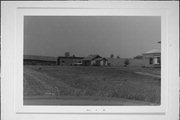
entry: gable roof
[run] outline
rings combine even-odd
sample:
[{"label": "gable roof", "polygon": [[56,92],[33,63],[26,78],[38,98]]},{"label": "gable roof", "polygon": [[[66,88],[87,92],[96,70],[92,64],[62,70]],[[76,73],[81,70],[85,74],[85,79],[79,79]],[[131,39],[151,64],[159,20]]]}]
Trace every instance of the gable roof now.
[{"label": "gable roof", "polygon": [[152,50],[142,53],[145,54],[149,54],[156,53],[160,53],[162,52],[158,49],[152,49]]},{"label": "gable roof", "polygon": [[27,60],[27,59],[31,60],[35,60],[46,61],[56,61],[57,58],[55,57],[45,56],[31,55],[24,55],[24,58],[23,59]]},{"label": "gable roof", "polygon": [[103,60],[108,60],[105,58],[98,58],[94,60],[100,61]]},{"label": "gable roof", "polygon": [[97,58],[101,58],[101,56],[97,55],[89,55],[82,60],[93,60]]},{"label": "gable roof", "polygon": [[67,57],[63,56],[56,57],[59,59],[63,58],[64,59],[83,59],[85,57],[78,57],[74,56],[76,57],[72,56]]}]

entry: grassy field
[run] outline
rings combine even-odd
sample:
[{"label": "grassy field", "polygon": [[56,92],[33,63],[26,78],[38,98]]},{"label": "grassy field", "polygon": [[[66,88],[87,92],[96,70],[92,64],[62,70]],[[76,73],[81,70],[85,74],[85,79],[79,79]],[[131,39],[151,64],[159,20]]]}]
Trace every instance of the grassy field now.
[{"label": "grassy field", "polygon": [[72,96],[78,100],[84,97],[84,98],[100,100],[119,99],[124,99],[140,101],[153,103],[159,105],[160,103],[160,86],[161,81],[159,77],[155,77],[150,75],[137,74],[137,72],[155,74],[160,76],[160,69],[156,68],[145,68],[113,67],[94,67],[72,66],[24,66],[24,97],[35,96],[46,96],[54,98],[60,98],[65,97]]}]

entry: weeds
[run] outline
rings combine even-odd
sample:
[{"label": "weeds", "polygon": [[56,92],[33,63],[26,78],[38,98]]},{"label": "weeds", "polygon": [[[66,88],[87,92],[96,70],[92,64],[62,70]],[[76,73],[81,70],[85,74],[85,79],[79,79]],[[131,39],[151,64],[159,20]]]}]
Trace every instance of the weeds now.
[{"label": "weeds", "polygon": [[[31,95],[44,95],[48,90],[56,96],[96,96],[100,97],[119,98],[123,98],[127,99],[145,101],[145,102],[160,103],[160,79],[147,76],[143,76],[132,73],[132,71],[124,70],[116,68],[91,67],[58,67],[54,66],[49,68],[46,66],[41,67],[41,69],[36,69],[32,68],[27,70],[37,71],[33,74],[41,81],[37,81],[27,75],[24,76],[26,84],[24,82],[24,95],[30,96]],[[45,83],[49,86],[44,86]]]}]

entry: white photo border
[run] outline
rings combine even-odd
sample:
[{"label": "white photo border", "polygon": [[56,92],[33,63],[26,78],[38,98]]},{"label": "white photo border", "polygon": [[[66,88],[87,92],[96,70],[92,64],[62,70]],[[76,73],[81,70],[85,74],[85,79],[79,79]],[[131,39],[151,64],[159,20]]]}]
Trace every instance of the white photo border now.
[{"label": "white photo border", "polygon": [[[16,54],[18,54],[16,57],[15,61],[18,61],[15,68],[17,68],[16,73],[16,88],[15,88],[17,92],[14,94],[18,97],[16,97],[17,109],[18,107],[17,112],[30,112],[41,111],[44,113],[50,112],[69,113],[122,113],[152,113],[150,112],[157,113],[157,112],[164,113],[165,111],[165,107],[166,97],[165,95],[166,91],[165,91],[167,79],[168,78],[167,73],[167,69],[164,68],[167,67],[166,62],[162,61],[162,78],[163,82],[161,84],[162,87],[161,92],[162,90],[161,97],[161,105],[159,106],[45,106],[49,108],[47,109],[41,109],[45,107],[43,106],[33,106],[34,108],[33,110],[31,106],[23,106],[23,38],[24,20],[23,22],[24,16],[160,16],[162,19],[162,37],[161,35],[162,41],[162,45],[167,45],[167,41],[165,36],[166,36],[166,24],[165,13],[161,10],[144,9],[145,10],[139,9],[131,9],[133,10],[125,9],[103,9],[105,8],[99,9],[90,9],[83,8],[83,10],[79,8],[75,9],[69,9],[71,8],[66,9],[62,8],[50,9],[44,8],[46,9],[39,8],[37,9],[33,8],[27,9],[29,8],[19,8],[18,7],[16,17],[17,21],[16,25],[16,49]],[[165,46],[164,48],[166,49],[162,49],[162,59],[163,59],[166,60],[167,54],[167,50]]]},{"label": "white photo border", "polygon": [[[2,40],[2,98],[3,96],[2,103],[7,105],[9,109],[14,108],[13,110],[8,111],[15,116],[20,116],[26,114],[98,114],[123,114],[125,115],[138,114],[136,115],[143,114],[159,116],[170,116],[170,110],[179,108],[174,106],[178,104],[178,93],[175,89],[179,87],[178,76],[178,55],[178,27],[175,27],[178,23],[176,19],[178,16],[178,12],[177,2],[158,2],[158,6],[156,2],[121,2],[2,2],[2,11],[4,18],[2,21],[3,30],[2,33],[3,42]],[[161,16],[161,55],[162,59],[161,76],[161,106],[24,106],[23,103],[23,24],[23,20],[24,16]],[[7,110],[4,105],[1,106],[6,110]],[[9,10],[8,15],[4,14]],[[8,101],[10,104],[4,103]],[[7,29],[8,26],[11,29]],[[174,102],[170,104],[173,100]],[[173,99],[177,98],[177,100]]]}]

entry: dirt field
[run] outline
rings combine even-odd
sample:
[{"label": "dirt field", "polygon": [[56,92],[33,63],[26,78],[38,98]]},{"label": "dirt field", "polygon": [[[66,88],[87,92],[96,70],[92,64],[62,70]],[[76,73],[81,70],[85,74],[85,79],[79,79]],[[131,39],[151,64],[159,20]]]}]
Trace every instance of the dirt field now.
[{"label": "dirt field", "polygon": [[[132,67],[134,68],[124,67],[94,67],[72,66],[24,66],[24,96],[25,104],[30,104],[42,103],[43,100],[45,104],[50,104],[54,99],[54,104],[60,104],[59,100],[63,104],[80,104],[80,103],[84,105],[89,104],[111,104],[111,101],[114,101],[112,105],[125,105],[123,104],[132,105],[160,105],[160,69],[156,68],[138,68]],[[36,98],[40,96],[41,100]],[[48,99],[51,99],[48,103]]]}]

